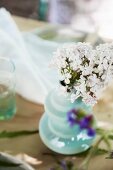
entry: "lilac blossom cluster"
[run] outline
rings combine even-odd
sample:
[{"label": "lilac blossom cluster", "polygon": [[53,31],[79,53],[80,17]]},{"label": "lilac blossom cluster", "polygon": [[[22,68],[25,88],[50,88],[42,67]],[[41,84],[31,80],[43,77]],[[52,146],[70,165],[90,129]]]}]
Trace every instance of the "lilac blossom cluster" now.
[{"label": "lilac blossom cluster", "polygon": [[113,76],[113,43],[106,44],[102,44],[98,46],[94,49],[89,43],[79,43],[81,42],[77,43],[66,44],[59,48],[57,50],[54,54],[53,59],[51,64],[58,69],[58,73],[60,74],[60,82],[65,93],[70,92],[71,96],[71,101],[74,102],[77,98],[82,97],[83,102],[84,102],[89,105],[94,105],[101,96],[102,93],[111,80]]}]

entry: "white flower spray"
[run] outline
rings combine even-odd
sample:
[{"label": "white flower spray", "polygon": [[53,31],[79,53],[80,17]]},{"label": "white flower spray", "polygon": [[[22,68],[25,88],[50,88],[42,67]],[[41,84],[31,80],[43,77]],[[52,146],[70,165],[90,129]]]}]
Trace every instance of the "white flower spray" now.
[{"label": "white flower spray", "polygon": [[54,54],[52,62],[52,65],[57,68],[61,78],[60,81],[61,85],[65,88],[65,92],[70,92],[71,94],[71,100],[72,102],[78,98],[81,97],[84,102],[89,105],[94,105],[101,96],[102,92],[106,87],[113,77],[113,44],[102,44],[98,46],[94,50],[93,48],[90,44],[86,43],[82,43],[78,43],[66,44],[59,48],[57,50]]}]

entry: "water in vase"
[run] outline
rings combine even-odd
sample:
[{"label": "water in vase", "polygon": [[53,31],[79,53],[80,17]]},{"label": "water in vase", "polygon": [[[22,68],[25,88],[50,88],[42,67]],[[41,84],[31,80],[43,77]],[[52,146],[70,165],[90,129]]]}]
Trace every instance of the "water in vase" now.
[{"label": "water in vase", "polygon": [[15,114],[16,110],[16,106],[15,95],[14,91],[10,89],[6,86],[2,84],[0,84],[0,120],[4,120],[9,119]]}]

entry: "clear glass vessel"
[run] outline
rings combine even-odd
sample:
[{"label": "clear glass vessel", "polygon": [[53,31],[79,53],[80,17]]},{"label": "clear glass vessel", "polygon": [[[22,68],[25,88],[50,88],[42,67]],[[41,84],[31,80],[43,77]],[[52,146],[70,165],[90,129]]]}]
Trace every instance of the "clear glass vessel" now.
[{"label": "clear glass vessel", "polygon": [[0,57],[0,120],[6,120],[12,118],[16,112],[16,107],[15,90],[15,67],[12,61],[8,59]]}]

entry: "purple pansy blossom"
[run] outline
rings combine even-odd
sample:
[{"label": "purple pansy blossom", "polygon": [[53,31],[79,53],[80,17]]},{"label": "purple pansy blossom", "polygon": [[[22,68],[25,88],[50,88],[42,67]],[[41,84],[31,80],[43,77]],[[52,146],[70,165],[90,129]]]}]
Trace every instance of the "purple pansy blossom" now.
[{"label": "purple pansy blossom", "polygon": [[96,135],[96,133],[95,129],[91,128],[88,128],[87,131],[88,136],[91,136],[92,137]]},{"label": "purple pansy blossom", "polygon": [[91,125],[93,118],[93,116],[91,115],[86,115],[86,117],[85,115],[81,121],[80,119],[80,128],[83,129],[87,128]]},{"label": "purple pansy blossom", "polygon": [[78,123],[77,117],[78,111],[74,109],[70,110],[67,114],[67,119],[71,127],[75,125],[77,123]]},{"label": "purple pansy blossom", "polygon": [[73,110],[71,110],[67,113],[68,121],[71,127],[75,125],[78,125],[80,128],[80,130],[87,130],[87,135],[91,137],[95,136],[96,132],[94,128],[93,129],[94,120],[93,115],[89,114],[87,115],[81,110],[71,109]]}]

